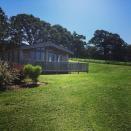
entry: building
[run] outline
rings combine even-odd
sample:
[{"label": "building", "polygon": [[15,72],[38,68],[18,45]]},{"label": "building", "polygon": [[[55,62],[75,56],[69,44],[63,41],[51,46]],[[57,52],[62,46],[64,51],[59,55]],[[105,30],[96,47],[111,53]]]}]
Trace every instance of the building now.
[{"label": "building", "polygon": [[72,63],[68,62],[69,58],[69,56],[73,55],[73,52],[72,52],[66,48],[54,44],[50,42],[46,42],[48,43],[42,43],[33,45],[29,45],[23,44],[20,46],[11,46],[11,44],[0,44],[0,57],[1,59],[9,62],[9,63],[24,64],[28,64],[39,65],[43,68],[43,72],[50,73],[60,73],[79,72],[86,72],[88,71],[88,67],[87,64],[81,63]]},{"label": "building", "polygon": [[5,44],[5,47],[4,51],[0,54],[2,56],[4,56],[4,60],[6,60],[10,62],[18,63],[22,64],[23,63],[33,63],[31,64],[38,62],[67,62],[69,58],[70,55],[73,55],[73,52],[69,51],[68,49],[61,46],[56,45],[50,42],[46,43],[44,43],[32,45],[21,44],[23,45],[13,48],[15,47],[6,46]]}]

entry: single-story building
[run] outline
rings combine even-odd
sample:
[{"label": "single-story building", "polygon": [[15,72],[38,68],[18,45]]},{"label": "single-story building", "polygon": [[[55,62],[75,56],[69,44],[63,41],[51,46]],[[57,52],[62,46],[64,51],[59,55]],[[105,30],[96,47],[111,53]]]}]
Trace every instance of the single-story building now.
[{"label": "single-story building", "polygon": [[0,59],[7,61],[10,63],[23,64],[28,64],[39,65],[43,68],[43,72],[52,73],[60,73],[79,72],[86,72],[88,69],[87,64],[81,63],[72,63],[68,62],[70,54],[71,55],[73,55],[73,52],[66,48],[61,46],[59,46],[50,42],[45,42],[47,43],[43,43],[31,45],[23,44],[19,46],[14,45],[13,47],[12,45],[7,43],[5,44],[0,44]]},{"label": "single-story building", "polygon": [[36,62],[67,62],[70,55],[73,55],[73,52],[72,52],[66,48],[61,46],[59,46],[50,42],[46,43],[42,43],[33,45],[29,45],[23,44],[21,46],[13,47],[5,45],[5,48],[3,52],[1,50],[0,55],[0,56],[4,56],[4,60],[6,60],[10,62],[19,63],[32,63],[32,64]]}]

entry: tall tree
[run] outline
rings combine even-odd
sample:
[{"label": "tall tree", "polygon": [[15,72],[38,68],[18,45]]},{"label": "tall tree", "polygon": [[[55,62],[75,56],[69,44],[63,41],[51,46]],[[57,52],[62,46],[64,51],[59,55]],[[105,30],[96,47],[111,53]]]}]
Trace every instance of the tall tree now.
[{"label": "tall tree", "polygon": [[126,50],[126,55],[125,58],[126,56],[125,60],[127,61],[131,61],[131,45],[127,45]]},{"label": "tall tree", "polygon": [[85,36],[81,35],[80,35],[75,32],[73,34],[65,28],[60,25],[54,25],[52,26],[48,23],[39,19],[39,18],[32,16],[34,15],[23,14],[19,14],[15,16],[10,17],[9,21],[2,9],[0,7],[0,43],[3,43],[5,40],[10,42],[10,46],[17,47],[15,46],[20,45],[23,43],[27,44],[32,45],[40,43],[45,43],[43,42],[51,41],[55,44],[66,47],[71,50],[74,51],[75,56],[78,57],[83,57],[85,54],[85,47],[86,43],[85,40]]},{"label": "tall tree", "polygon": [[3,10],[2,9],[1,7],[0,10],[0,43],[3,43],[4,42],[6,37],[7,37],[8,27],[8,19]]},{"label": "tall tree", "polygon": [[124,59],[125,52],[124,51],[125,48],[127,44],[126,43],[118,34],[114,34],[107,31],[101,30],[96,30],[94,34],[94,36],[89,42],[89,43],[95,45],[93,46],[97,47],[97,51],[98,49],[104,57],[104,59],[122,60]]},{"label": "tall tree", "polygon": [[4,56],[2,52],[3,52],[7,49],[5,47],[5,43],[9,42],[8,30],[9,28],[8,18],[7,17],[1,7],[0,10],[0,59],[4,59],[5,58],[5,54]]},{"label": "tall tree", "polygon": [[50,30],[51,41],[55,43],[56,44],[61,45],[68,48],[72,48],[71,47],[72,37],[73,39],[71,32],[70,32],[65,28],[61,27],[63,26],[57,25],[53,25]]},{"label": "tall tree", "polygon": [[47,22],[42,21],[38,18],[37,18],[32,15],[23,14],[19,14],[19,15],[11,17],[10,19],[11,27],[10,33],[12,40],[12,42],[20,44],[25,43],[26,43],[30,45],[31,45],[43,42],[43,41],[47,41],[48,34],[48,30],[47,30],[50,26],[50,24],[46,23]]},{"label": "tall tree", "polygon": [[73,35],[72,47],[72,51],[74,52],[75,57],[85,57],[85,53],[86,49],[85,51],[86,41],[85,42],[86,37],[85,36],[77,34],[78,33],[74,32]]}]

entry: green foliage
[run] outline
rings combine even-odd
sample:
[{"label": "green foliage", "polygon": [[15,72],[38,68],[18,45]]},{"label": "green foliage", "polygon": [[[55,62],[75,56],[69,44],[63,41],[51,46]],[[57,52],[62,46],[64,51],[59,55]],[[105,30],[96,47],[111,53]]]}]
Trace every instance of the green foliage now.
[{"label": "green foliage", "polygon": [[15,16],[12,16],[10,19],[10,21],[11,25],[10,23],[11,28],[10,33],[12,39],[11,39],[13,43],[21,44],[23,41],[27,41],[30,45],[37,44],[38,42],[42,42],[41,43],[47,40],[48,35],[47,28],[51,25],[47,23],[43,21],[42,22],[39,18],[32,16],[34,15],[23,14],[19,14]]},{"label": "green foliage", "polygon": [[81,58],[86,57],[86,47],[85,49],[86,44],[87,44],[85,40],[86,40],[86,37],[82,35],[80,35],[75,32],[74,32],[72,36],[73,36],[72,44],[71,48],[72,46],[72,51],[74,52],[74,56],[78,58]]},{"label": "green foliage", "polygon": [[127,43],[117,34],[111,33],[107,31],[103,30],[96,30],[93,37],[89,42],[89,44],[91,44],[95,46],[97,50],[96,51],[96,57],[100,56],[99,57],[99,59],[112,60],[118,60],[116,61],[124,60],[125,58],[125,48],[127,45]]},{"label": "green foliage", "polygon": [[7,34],[8,26],[7,17],[2,9],[0,7],[0,45],[2,41],[3,42]]},{"label": "green foliage", "polygon": [[37,82],[38,80],[39,75],[40,75],[42,70],[40,66],[35,66],[31,69],[33,69],[30,75],[30,79],[31,78],[33,82]]},{"label": "green foliage", "polygon": [[87,44],[85,36],[76,33],[76,32],[72,33],[68,30],[60,25],[51,25],[51,24],[40,19],[32,15],[26,14],[19,14],[15,16],[10,17],[9,20],[1,8],[0,9],[0,44],[9,41],[13,47],[19,45],[20,45],[24,42],[29,43],[27,44],[32,45],[40,43],[51,42],[58,45],[65,47],[74,52],[74,57],[79,58],[87,58],[98,59],[126,61],[131,61],[130,53],[131,51],[130,46],[117,34],[111,33],[107,31],[103,30],[96,30],[93,37]]},{"label": "green foliage", "polygon": [[14,79],[17,79],[17,72],[14,71],[16,70],[11,69],[8,63],[0,60],[0,87],[2,87],[2,88],[7,86],[8,84],[12,83]]},{"label": "green foliage", "polygon": [[131,45],[128,45],[126,48],[126,59],[124,60],[128,61],[131,61]]},{"label": "green foliage", "polygon": [[131,124],[130,126],[131,118],[131,66],[123,66],[104,64],[91,63],[89,73],[72,74],[60,75],[40,75],[40,82],[47,82],[47,85],[42,85],[38,88],[24,89],[17,91],[11,91],[0,93],[0,130],[5,131],[10,129],[14,131],[23,131],[23,129],[26,131],[89,131],[131,131]]},{"label": "green foliage", "polygon": [[71,58],[70,61],[73,62],[81,62],[88,63],[86,62],[91,63],[107,64],[116,65],[120,65],[131,66],[131,62],[124,62],[116,61],[104,60],[90,59],[83,59],[75,58]]},{"label": "green foliage", "polygon": [[23,81],[25,79],[25,75],[24,75],[23,71],[18,71],[16,77],[13,81],[12,83],[15,84],[20,85]]},{"label": "green foliage", "polygon": [[42,68],[39,66],[34,66],[30,64],[24,66],[24,71],[25,75],[31,79],[32,81],[36,83],[38,80],[39,75],[41,74]]},{"label": "green foliage", "polygon": [[10,19],[10,23],[11,29],[10,34],[12,39],[11,39],[13,43],[21,44],[23,41],[23,40],[28,42],[31,45],[40,43],[50,41],[58,45],[60,45],[66,47],[71,50],[74,51],[74,55],[78,57],[80,57],[82,56],[84,52],[82,51],[86,48],[83,46],[87,43],[84,41],[86,36],[80,35],[74,32],[73,34],[65,28],[60,25],[54,25],[52,26],[48,23],[39,19],[39,18],[32,16],[34,15],[23,14],[19,14],[15,16],[12,16]]},{"label": "green foliage", "polygon": [[30,64],[28,64],[24,66],[24,72],[26,76],[29,76],[29,73],[30,75],[33,69],[33,66]]}]

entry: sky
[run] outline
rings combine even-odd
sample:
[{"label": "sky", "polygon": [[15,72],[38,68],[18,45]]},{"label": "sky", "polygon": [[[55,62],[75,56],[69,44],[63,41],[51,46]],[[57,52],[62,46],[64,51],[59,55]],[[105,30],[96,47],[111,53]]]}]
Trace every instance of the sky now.
[{"label": "sky", "polygon": [[131,0],[0,0],[0,6],[5,12],[9,17],[18,14],[23,13],[32,14],[37,17],[52,24],[52,25],[57,24],[59,24],[66,28],[71,32],[75,31],[79,34],[82,34],[86,36],[87,40],[87,41],[92,38],[95,30],[100,29],[106,30],[113,33],[117,33],[129,44],[131,44]]}]

